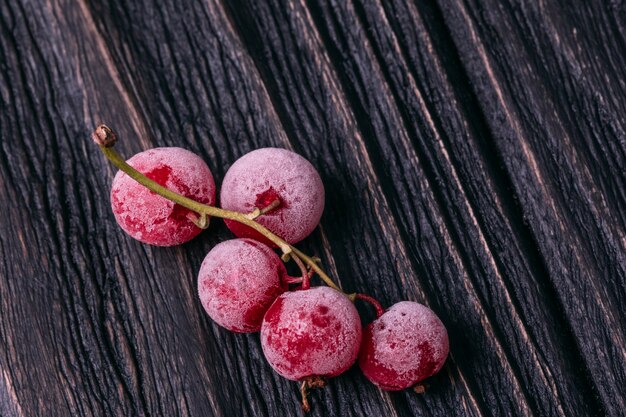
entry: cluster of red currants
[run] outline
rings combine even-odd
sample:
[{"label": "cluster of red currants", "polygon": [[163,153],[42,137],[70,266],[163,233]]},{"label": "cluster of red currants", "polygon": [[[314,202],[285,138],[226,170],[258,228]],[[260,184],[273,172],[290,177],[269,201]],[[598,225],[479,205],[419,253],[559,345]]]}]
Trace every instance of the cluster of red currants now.
[{"label": "cluster of red currants", "polygon": [[[401,390],[412,386],[439,371],[445,362],[449,349],[447,332],[439,318],[428,308],[415,302],[402,301],[384,311],[378,302],[365,294],[344,294],[319,267],[319,260],[306,256],[292,246],[310,234],[319,223],[324,207],[324,188],[319,175],[311,163],[299,155],[285,149],[269,148],[255,150],[238,159],[227,172],[221,187],[221,208],[214,207],[216,188],[211,171],[199,156],[181,148],[156,148],[137,154],[125,162],[111,149],[116,139],[110,130],[102,125],[94,134],[94,139],[109,158],[121,169],[114,178],[111,193],[111,203],[117,222],[132,237],[148,244],[166,246],[182,244],[199,234],[208,224],[208,214],[224,218],[228,227],[239,238],[225,241],[215,246],[204,259],[198,277],[199,297],[206,312],[219,325],[234,332],[260,332],[263,351],[267,360],[276,372],[288,379],[302,382],[303,406],[308,410],[307,388],[322,386],[325,378],[334,377],[347,370],[357,359],[364,374],[373,383],[386,390]],[[363,329],[359,315],[354,305],[356,298],[371,302],[377,310],[377,318]],[[290,258],[298,264],[302,274],[297,277],[289,276],[283,262]],[[310,287],[310,280],[317,272],[329,286]],[[283,251],[282,261],[275,251],[276,247]]]}]

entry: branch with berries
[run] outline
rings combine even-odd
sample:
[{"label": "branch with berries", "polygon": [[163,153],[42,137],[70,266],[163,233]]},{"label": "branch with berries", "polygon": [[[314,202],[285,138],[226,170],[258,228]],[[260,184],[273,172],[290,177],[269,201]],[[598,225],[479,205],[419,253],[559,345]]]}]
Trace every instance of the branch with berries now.
[{"label": "branch with berries", "polygon": [[[324,188],[320,177],[311,163],[298,154],[284,149],[264,148],[253,151],[238,159],[226,173],[220,192],[221,207],[215,206],[216,188],[212,173],[204,161],[192,152],[179,148],[156,148],[139,153],[126,161],[113,149],[118,138],[110,128],[101,124],[91,136],[105,156],[120,170],[114,178],[111,191],[111,204],[118,225],[132,237],[144,243],[160,246],[173,246],[187,242],[207,228],[211,217],[222,218],[237,238],[219,243],[208,253],[201,266],[198,277],[199,298],[208,315],[219,325],[233,332],[260,332],[264,355],[274,370],[285,378],[300,382],[303,409],[309,412],[308,389],[323,387],[327,379],[343,373],[358,360],[365,377],[384,390],[400,390],[412,387],[418,392],[424,391],[421,381],[439,372],[448,356],[449,346],[447,332],[442,322],[430,309],[416,302],[402,301],[385,310],[373,297],[360,293],[345,293],[322,268],[319,259],[305,254],[292,245],[308,236],[318,225],[324,208]],[[376,309],[376,319],[364,328],[354,304],[356,300],[366,301]],[[291,260],[296,263],[301,273],[298,277],[289,276],[283,262]],[[316,274],[327,286],[311,286],[311,280]]]}]

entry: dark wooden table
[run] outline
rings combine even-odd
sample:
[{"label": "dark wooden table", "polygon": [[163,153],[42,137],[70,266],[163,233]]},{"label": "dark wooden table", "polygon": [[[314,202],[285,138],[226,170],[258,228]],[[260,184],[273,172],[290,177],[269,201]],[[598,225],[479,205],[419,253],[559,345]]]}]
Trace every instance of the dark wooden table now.
[{"label": "dark wooden table", "polygon": [[387,306],[402,299],[421,301],[438,313],[450,331],[451,356],[425,394],[382,392],[366,381],[355,367],[312,395],[313,416],[624,416],[626,404],[626,1],[461,0],[457,1],[367,0],[322,2],[133,0],[110,2],[91,0],[6,0],[0,6],[0,416],[299,416],[297,385],[278,377],[264,361],[257,334],[236,336],[218,327],[204,314],[196,294],[196,273],[207,250],[231,235],[219,220],[189,244],[173,248],[149,247],[131,239],[117,227],[107,197],[114,171],[88,137],[95,125],[105,121],[122,137],[118,149],[127,156],[154,146],[181,146],[204,157],[220,184],[226,169],[242,154],[263,146],[287,147],[301,153],[319,169],[328,193],[321,227],[299,247],[318,256],[347,291],[367,291]]}]

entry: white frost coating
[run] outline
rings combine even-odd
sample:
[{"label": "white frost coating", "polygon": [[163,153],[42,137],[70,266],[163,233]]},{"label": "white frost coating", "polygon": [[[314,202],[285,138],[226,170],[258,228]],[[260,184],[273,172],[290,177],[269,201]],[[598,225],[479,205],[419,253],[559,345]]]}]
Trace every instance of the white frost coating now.
[{"label": "white frost coating", "polygon": [[251,239],[234,239],[225,241],[217,245],[208,253],[203,262],[198,277],[198,293],[203,306],[211,318],[223,327],[236,332],[259,331],[263,316],[276,297],[283,292],[281,280],[286,276],[286,270],[278,255],[265,245]]},{"label": "white frost coating", "polygon": [[[117,221],[126,232],[133,237],[146,243],[164,246],[174,245],[186,242],[198,234],[200,230],[187,220],[182,220],[183,215],[173,219],[174,203],[150,191],[122,171],[118,171],[113,181],[111,192],[112,207]],[[200,157],[190,151],[180,148],[170,147],[168,148],[155,148],[135,155],[127,161],[133,167],[171,190],[207,204],[215,204],[215,185],[213,177],[208,167]],[[163,184],[159,179],[164,179]]]},{"label": "white frost coating", "polygon": [[[433,373],[437,372],[442,366],[449,351],[447,332],[442,322],[430,309],[418,303],[407,301],[403,301],[394,305],[372,324],[372,337],[374,349],[374,360],[385,367],[394,370],[399,375],[401,379],[409,377],[409,374],[417,374],[417,370],[427,361],[439,364]],[[428,358],[423,357],[428,354]]]},{"label": "white frost coating", "polygon": [[261,333],[262,348],[269,363],[280,375],[292,380],[300,380],[308,376],[336,376],[349,368],[356,359],[361,339],[361,323],[356,309],[346,296],[329,287],[316,287],[309,290],[285,293],[274,303],[264,318]]},{"label": "white frost coating", "polygon": [[301,156],[288,150],[276,148],[263,148],[251,152],[238,159],[230,168],[226,174],[221,189],[221,206],[226,209],[250,213],[255,207],[258,196],[269,191],[271,186],[283,202],[281,206],[268,214],[259,217],[257,221],[277,234],[290,243],[296,243],[310,234],[319,223],[324,207],[324,188],[319,175],[311,163]]}]

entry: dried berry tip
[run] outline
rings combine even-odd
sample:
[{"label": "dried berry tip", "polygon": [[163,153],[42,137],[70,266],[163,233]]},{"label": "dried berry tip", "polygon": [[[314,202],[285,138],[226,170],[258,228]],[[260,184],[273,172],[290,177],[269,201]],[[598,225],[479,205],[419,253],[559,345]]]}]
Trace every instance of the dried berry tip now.
[{"label": "dried berry tip", "polygon": [[427,386],[426,384],[419,384],[419,383],[413,386],[414,393],[421,394],[425,393]]},{"label": "dried berry tip", "polygon": [[92,136],[93,141],[97,144],[104,147],[112,147],[116,143],[117,139],[116,135],[110,128],[103,124],[100,124],[93,133]]},{"label": "dried berry tip", "polygon": [[310,405],[308,401],[308,392],[307,387],[308,389],[307,383],[305,380],[301,385],[300,391],[302,400],[301,405],[304,412],[305,413],[307,413],[311,411]]},{"label": "dried berry tip", "polygon": [[311,376],[306,378],[305,378],[301,385],[302,407],[303,411],[307,414],[311,410],[309,401],[308,400],[308,389],[322,388],[326,386],[326,381],[323,377],[317,376]]}]

